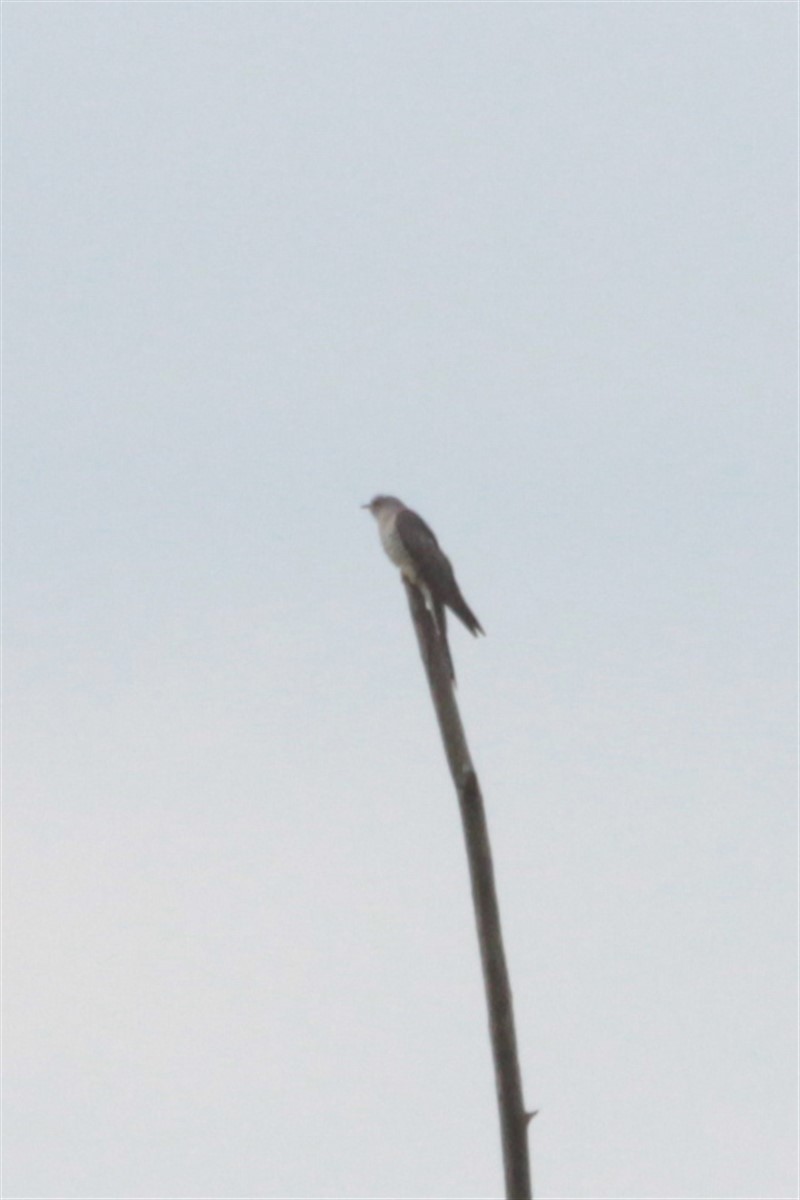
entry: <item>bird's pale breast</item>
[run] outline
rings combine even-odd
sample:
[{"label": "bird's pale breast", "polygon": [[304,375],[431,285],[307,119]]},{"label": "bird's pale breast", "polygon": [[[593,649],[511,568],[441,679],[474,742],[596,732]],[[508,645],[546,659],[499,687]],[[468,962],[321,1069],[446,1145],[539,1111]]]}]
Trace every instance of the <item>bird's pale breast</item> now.
[{"label": "bird's pale breast", "polygon": [[390,521],[379,521],[379,531],[382,544],[387,555],[400,569],[403,574],[413,583],[417,582],[417,576],[414,563],[396,529],[395,520],[391,519]]}]

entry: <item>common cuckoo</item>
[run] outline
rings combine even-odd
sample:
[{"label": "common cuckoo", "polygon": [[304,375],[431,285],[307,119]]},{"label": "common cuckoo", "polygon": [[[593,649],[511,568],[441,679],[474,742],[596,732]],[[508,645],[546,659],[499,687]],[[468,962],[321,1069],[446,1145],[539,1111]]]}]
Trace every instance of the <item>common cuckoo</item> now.
[{"label": "common cuckoo", "polygon": [[381,541],[388,556],[399,568],[404,578],[421,590],[432,612],[450,668],[451,678],[455,678],[447,637],[445,608],[449,607],[473,635],[483,634],[484,630],[464,599],[455,577],[451,563],[440,547],[435,535],[422,518],[395,497],[379,495],[363,507],[369,510],[377,520]]}]

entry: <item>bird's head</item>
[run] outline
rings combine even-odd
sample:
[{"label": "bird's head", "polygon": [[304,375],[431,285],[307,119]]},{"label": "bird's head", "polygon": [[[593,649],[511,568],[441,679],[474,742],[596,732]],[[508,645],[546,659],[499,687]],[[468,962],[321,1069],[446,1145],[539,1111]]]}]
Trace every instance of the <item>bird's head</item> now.
[{"label": "bird's head", "polygon": [[379,518],[382,514],[386,514],[399,511],[404,508],[403,503],[395,497],[382,495],[377,495],[368,503],[361,506],[371,512],[374,517]]}]

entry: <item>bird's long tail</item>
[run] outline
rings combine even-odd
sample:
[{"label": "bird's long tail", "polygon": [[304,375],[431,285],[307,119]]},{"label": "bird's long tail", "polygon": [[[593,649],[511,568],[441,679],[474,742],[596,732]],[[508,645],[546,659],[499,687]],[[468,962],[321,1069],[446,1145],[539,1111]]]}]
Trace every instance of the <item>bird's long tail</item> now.
[{"label": "bird's long tail", "polygon": [[434,602],[432,607],[434,620],[439,637],[448,666],[451,680],[454,684],[456,679],[453,662],[448,640],[446,622],[446,611],[444,605],[440,602]]}]

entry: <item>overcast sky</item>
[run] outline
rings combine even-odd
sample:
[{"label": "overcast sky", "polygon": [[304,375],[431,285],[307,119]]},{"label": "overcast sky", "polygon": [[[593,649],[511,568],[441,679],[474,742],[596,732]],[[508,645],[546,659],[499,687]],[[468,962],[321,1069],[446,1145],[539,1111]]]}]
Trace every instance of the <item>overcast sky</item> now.
[{"label": "overcast sky", "polygon": [[433,525],[488,636],[451,632],[463,716],[486,797],[518,1024],[538,1198],[796,1198],[794,591],[797,6],[761,3],[5,3],[6,804],[5,1198],[496,1199],[502,1178],[486,1018],[460,824],[399,580],[360,504],[379,491],[398,494]]}]

